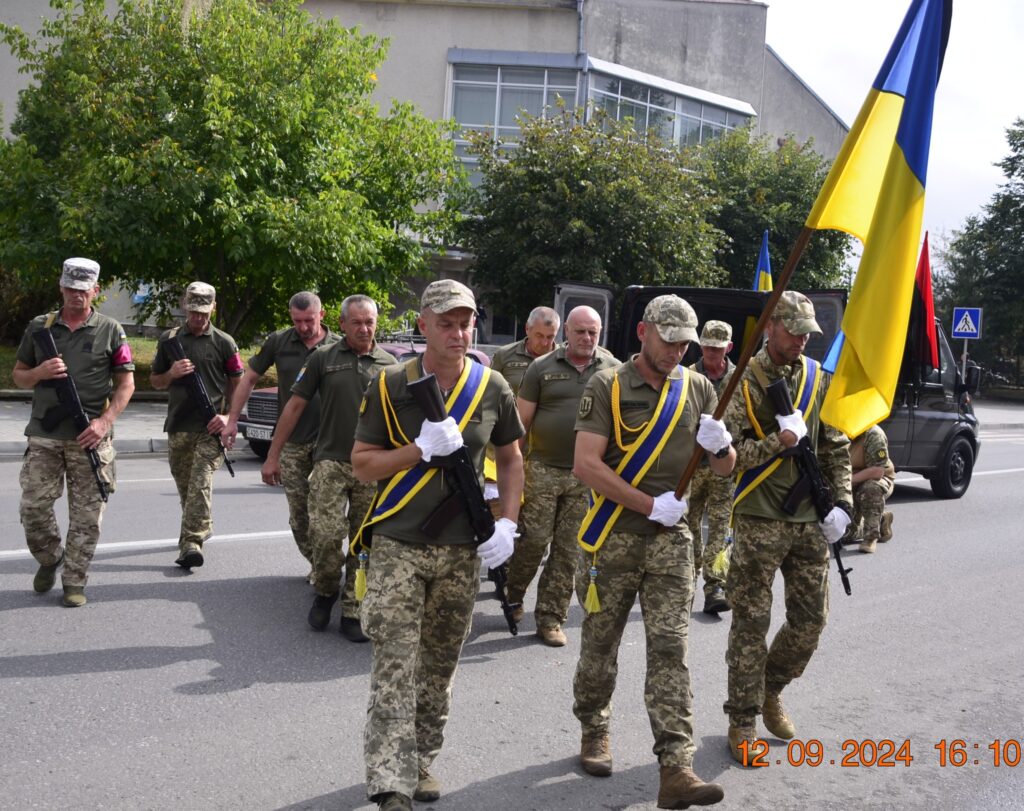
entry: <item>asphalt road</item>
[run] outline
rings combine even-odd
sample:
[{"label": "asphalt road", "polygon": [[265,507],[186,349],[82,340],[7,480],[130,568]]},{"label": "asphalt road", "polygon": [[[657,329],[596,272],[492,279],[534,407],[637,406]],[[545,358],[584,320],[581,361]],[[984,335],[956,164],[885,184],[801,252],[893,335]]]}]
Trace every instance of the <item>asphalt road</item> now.
[{"label": "asphalt road", "polygon": [[[216,535],[207,545],[207,564],[191,575],[173,566],[178,518],[176,494],[163,457],[135,456],[118,460],[119,485],[104,520],[103,538],[90,572],[87,607],[70,611],[59,606],[59,588],[41,597],[30,590],[35,564],[26,553],[17,514],[17,461],[0,464],[0,808],[211,809],[365,809],[361,736],[368,690],[369,646],[348,644],[335,630],[316,634],[304,622],[312,594],[287,529],[284,493],[260,485],[256,459],[239,458],[236,480],[219,471],[214,501]],[[902,476],[892,499],[895,538],[871,557],[851,552],[853,597],[843,594],[833,570],[831,620],[808,671],[784,696],[800,738],[789,746],[772,739],[767,769],[742,770],[727,753],[723,705],[728,621],[695,615],[689,636],[700,775],[725,785],[725,808],[1024,808],[1024,764],[993,766],[992,742],[1008,760],[1024,745],[1024,718],[1019,693],[1024,666],[1021,638],[1024,555],[1019,528],[1024,477],[1024,431],[988,431],[974,482],[962,501],[937,501],[923,481]],[[622,641],[612,736],[615,772],[609,780],[586,777],[576,766],[580,731],[570,709],[582,610],[574,604],[568,625],[569,647],[554,651],[537,643],[529,614],[517,639],[508,635],[485,583],[463,655],[445,747],[435,767],[445,789],[437,809],[654,809],[658,777],[643,700],[643,633],[638,607]],[[871,765],[886,739],[907,747],[913,760],[890,767]],[[963,740],[966,765],[942,765],[936,744]],[[777,583],[774,628],[782,622],[781,585]],[[821,752],[821,764],[799,759]]]}]

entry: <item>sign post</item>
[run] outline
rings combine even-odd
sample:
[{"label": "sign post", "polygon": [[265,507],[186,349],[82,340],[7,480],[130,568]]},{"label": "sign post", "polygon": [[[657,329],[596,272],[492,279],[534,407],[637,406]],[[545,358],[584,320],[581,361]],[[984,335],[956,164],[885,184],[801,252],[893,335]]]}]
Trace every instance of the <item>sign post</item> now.
[{"label": "sign post", "polygon": [[961,338],[965,341],[962,358],[962,378],[966,381],[966,368],[968,340],[978,340],[981,336],[982,314],[982,308],[962,307],[954,307],[952,336],[954,339]]}]

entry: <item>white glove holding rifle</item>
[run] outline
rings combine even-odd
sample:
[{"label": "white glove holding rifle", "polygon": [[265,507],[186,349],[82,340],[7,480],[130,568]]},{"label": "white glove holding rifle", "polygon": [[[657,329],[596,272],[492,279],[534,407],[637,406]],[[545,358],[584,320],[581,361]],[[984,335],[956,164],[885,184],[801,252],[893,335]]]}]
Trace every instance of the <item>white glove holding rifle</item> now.
[{"label": "white glove holding rifle", "polygon": [[450,416],[439,422],[424,420],[419,434],[413,442],[421,449],[423,461],[428,462],[435,456],[446,456],[454,452],[464,445],[462,435],[455,420]]}]

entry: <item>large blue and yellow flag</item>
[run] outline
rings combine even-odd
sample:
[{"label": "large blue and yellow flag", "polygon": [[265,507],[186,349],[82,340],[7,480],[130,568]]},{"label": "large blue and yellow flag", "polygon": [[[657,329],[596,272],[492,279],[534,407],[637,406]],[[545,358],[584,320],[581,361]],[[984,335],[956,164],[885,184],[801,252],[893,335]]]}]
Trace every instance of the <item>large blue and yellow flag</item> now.
[{"label": "large blue and yellow flag", "polygon": [[948,37],[953,0],[913,0],[896,38],[811,211],[805,226],[816,229],[834,228],[848,232],[862,241],[864,249],[842,325],[845,339],[830,389],[822,407],[822,419],[854,437],[889,415],[901,365],[913,292],[924,205],[926,177],[935,92]]}]

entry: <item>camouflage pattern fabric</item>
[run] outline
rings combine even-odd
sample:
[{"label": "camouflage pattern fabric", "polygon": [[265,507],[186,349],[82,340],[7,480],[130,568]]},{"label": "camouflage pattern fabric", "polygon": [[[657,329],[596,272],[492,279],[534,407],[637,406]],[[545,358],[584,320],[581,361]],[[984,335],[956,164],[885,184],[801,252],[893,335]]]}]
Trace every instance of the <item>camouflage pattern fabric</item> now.
[{"label": "camouflage pattern fabric", "polygon": [[367,795],[371,799],[384,792],[399,792],[411,797],[417,785],[419,768],[429,768],[440,751],[451,700],[451,688],[463,643],[469,631],[479,583],[479,560],[472,545],[428,545],[402,542],[384,535],[375,535],[361,619],[363,632],[374,642],[368,714],[364,737]]},{"label": "camouflage pattern fabric", "polygon": [[854,504],[854,511],[851,526],[855,528],[861,524],[863,528],[863,537],[865,541],[878,540],[880,536],[880,523],[885,506],[886,499],[892,494],[894,487],[894,481],[890,478],[884,477],[877,480],[868,480],[855,485],[853,490]]},{"label": "camouflage pattern fabric", "polygon": [[521,537],[517,539],[508,570],[508,594],[511,602],[521,602],[539,567],[545,551],[550,544],[549,555],[539,581],[535,614],[537,628],[565,624],[572,595],[578,551],[576,536],[588,506],[588,489],[569,469],[557,468],[536,461],[526,460],[524,501],[519,521]]},{"label": "camouflage pattern fabric", "polygon": [[[20,473],[21,490],[20,517],[31,554],[40,565],[53,565],[59,561],[61,554],[61,533],[54,511],[54,504],[62,495],[66,477],[68,490],[69,523],[61,582],[66,586],[86,586],[87,571],[99,539],[101,520],[106,505],[101,499],[87,456],[76,441],[28,437],[28,447]],[[99,474],[112,493],[116,485],[115,454],[109,435],[100,444],[97,450],[101,463]]]},{"label": "camouflage pattern fabric", "polygon": [[359,604],[355,597],[355,573],[358,567],[357,557],[348,551],[351,527],[359,527],[368,510],[375,491],[375,483],[362,483],[353,475],[351,464],[331,459],[321,459],[315,463],[309,478],[309,500],[310,538],[313,552],[314,586],[317,594],[327,596],[339,593],[343,566],[347,572],[341,599],[342,617],[359,618]]},{"label": "camouflage pattern fabric", "polygon": [[168,434],[168,454],[171,473],[178,491],[182,512],[179,540],[179,549],[184,551],[187,543],[194,543],[201,546],[212,535],[212,504],[213,474],[222,464],[221,446],[218,438],[209,434],[186,432],[173,432]]},{"label": "camouflage pattern fabric", "polygon": [[[583,737],[608,733],[611,716],[611,700],[616,680],[618,647],[631,610],[639,593],[646,638],[646,678],[644,697],[655,741],[653,750],[662,766],[691,766],[694,754],[692,696],[686,653],[693,584],[692,537],[685,525],[651,534],[611,533],[600,550],[596,582],[602,611],[584,616],[580,656],[574,679],[574,714],[581,721]],[[576,581],[577,596],[583,603],[588,585],[592,556],[580,551]]]},{"label": "camouflage pattern fabric", "polygon": [[[696,470],[690,484],[687,521],[694,539],[694,579],[696,588],[697,577],[703,572],[705,595],[717,587],[724,587],[724,581],[711,570],[716,555],[725,548],[731,514],[733,482],[731,478],[715,474],[708,465],[702,465]],[[703,518],[706,513],[708,520],[708,543],[703,543]]]},{"label": "camouflage pattern fabric", "polygon": [[[733,724],[743,725],[752,721],[761,710],[766,689],[776,693],[802,674],[819,642],[828,615],[828,549],[825,539],[816,523],[779,521],[736,514],[734,518],[734,540],[726,589],[733,609],[726,659],[728,667],[728,697],[724,707]],[[786,620],[776,634],[769,649],[766,640],[771,620],[772,586],[776,570],[781,570],[785,585]]]},{"label": "camouflage pattern fabric", "polygon": [[313,467],[313,454],[316,443],[289,443],[283,446],[280,456],[281,479],[284,487],[289,510],[289,523],[297,548],[306,560],[313,564],[313,550],[309,535],[309,477]]}]

